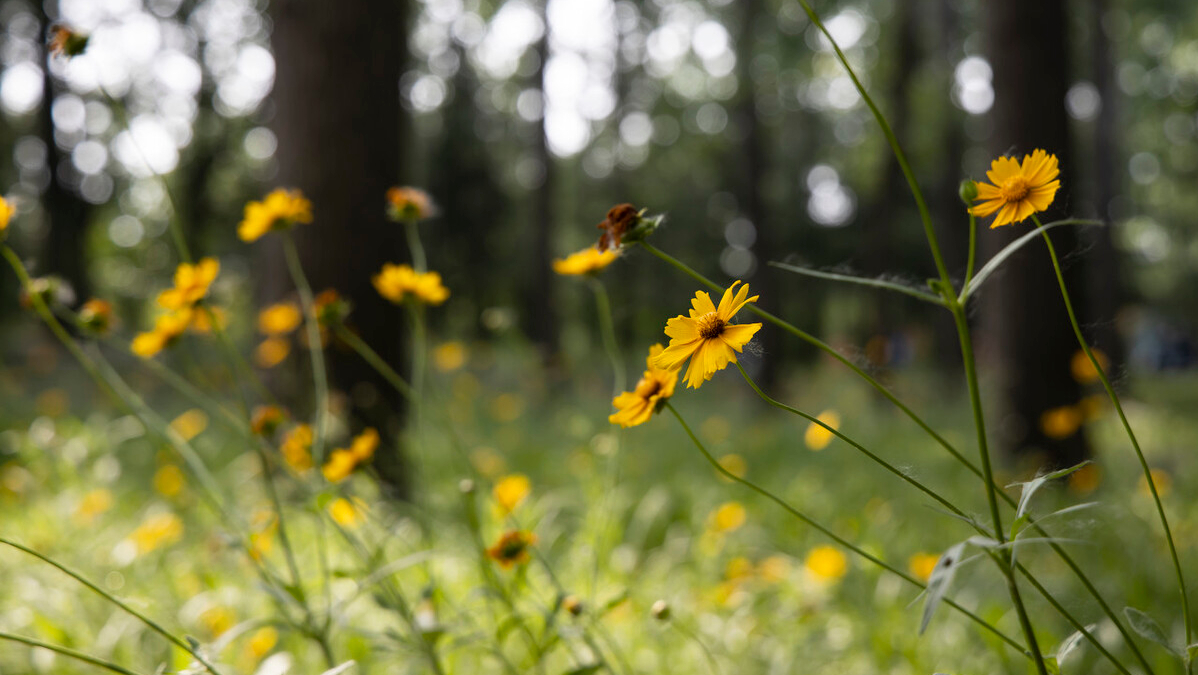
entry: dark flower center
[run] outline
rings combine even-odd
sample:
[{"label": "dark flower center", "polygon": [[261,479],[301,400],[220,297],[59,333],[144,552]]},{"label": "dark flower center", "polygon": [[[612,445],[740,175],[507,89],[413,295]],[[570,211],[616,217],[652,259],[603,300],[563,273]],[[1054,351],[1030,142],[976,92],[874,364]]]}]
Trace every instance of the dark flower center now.
[{"label": "dark flower center", "polygon": [[706,340],[718,337],[723,333],[724,329],[727,324],[714,311],[706,314],[698,319],[698,331],[701,337]]}]

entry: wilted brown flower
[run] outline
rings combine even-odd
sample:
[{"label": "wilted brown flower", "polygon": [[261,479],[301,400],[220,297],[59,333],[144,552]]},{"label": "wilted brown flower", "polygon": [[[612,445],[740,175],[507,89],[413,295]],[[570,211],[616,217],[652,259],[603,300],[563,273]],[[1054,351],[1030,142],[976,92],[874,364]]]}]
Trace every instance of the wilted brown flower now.
[{"label": "wilted brown flower", "polygon": [[604,230],[597,245],[598,250],[602,252],[619,247],[623,237],[636,223],[639,217],[637,209],[631,203],[624,203],[611,208],[608,212],[605,220],[597,225],[599,229]]}]

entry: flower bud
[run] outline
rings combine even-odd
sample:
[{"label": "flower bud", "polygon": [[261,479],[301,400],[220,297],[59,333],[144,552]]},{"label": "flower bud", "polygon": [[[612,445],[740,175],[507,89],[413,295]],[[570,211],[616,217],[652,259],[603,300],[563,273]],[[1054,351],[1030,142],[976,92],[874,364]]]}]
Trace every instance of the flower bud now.
[{"label": "flower bud", "polygon": [[570,614],[576,617],[581,615],[584,610],[584,606],[581,600],[576,595],[566,595],[561,602],[561,607]]},{"label": "flower bud", "polygon": [[670,607],[664,599],[660,599],[651,606],[651,612],[654,618],[663,622],[669,620],[671,612]]},{"label": "flower bud", "polygon": [[977,184],[969,178],[961,182],[959,189],[959,195],[962,200],[967,206],[971,206],[978,197],[978,191]]}]

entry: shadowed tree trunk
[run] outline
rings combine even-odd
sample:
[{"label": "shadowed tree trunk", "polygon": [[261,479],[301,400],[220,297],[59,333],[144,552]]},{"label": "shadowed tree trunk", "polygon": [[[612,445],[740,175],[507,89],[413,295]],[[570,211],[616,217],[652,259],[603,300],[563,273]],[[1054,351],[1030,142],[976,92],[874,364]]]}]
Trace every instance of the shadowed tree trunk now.
[{"label": "shadowed tree trunk", "polygon": [[[944,159],[941,164],[931,207],[938,236],[950,273],[962,278],[968,255],[968,216],[966,208],[959,195],[960,182],[965,178],[960,158],[965,154],[964,114],[951,100],[948,95],[953,85],[955,64],[963,56],[959,11],[954,0],[936,0],[939,38],[936,43],[937,82],[941,84],[943,113],[940,142]],[[962,362],[955,324],[947,312],[937,312],[934,322],[935,359],[941,368],[952,369],[955,377],[959,377]]]},{"label": "shadowed tree trunk", "polygon": [[[1078,348],[1069,324],[1044,244],[1026,246],[1007,262],[1004,274],[992,280],[981,296],[984,329],[978,336],[986,340],[993,370],[1000,377],[1000,415],[994,428],[1003,448],[1036,465],[1069,466],[1089,455],[1082,429],[1062,438],[1046,435],[1040,422],[1045,411],[1078,403],[1080,389],[1070,374],[1070,358]],[[1040,217],[1058,218],[1069,203],[1070,182],[1073,178],[1065,101],[1068,84],[1067,56],[1068,48],[1065,0],[1007,0],[984,4],[987,51],[992,67],[996,101],[993,110],[994,132],[990,148],[995,156],[1011,152],[1021,157],[1040,147],[1060,158],[1062,187],[1050,211]],[[985,229],[989,219],[980,223],[979,239],[992,254],[1034,226],[1030,220],[996,230]],[[1064,256],[1076,247],[1076,231],[1067,227],[1054,229],[1050,235],[1059,254]],[[1084,307],[1081,283],[1069,283],[1077,307]],[[1077,269],[1067,271],[1067,281],[1080,281]]]},{"label": "shadowed tree trunk", "polygon": [[[381,298],[372,287],[371,276],[387,261],[408,261],[401,226],[385,219],[384,194],[399,176],[401,115],[398,82],[406,56],[404,3],[382,0],[341,3],[307,0],[280,0],[271,3],[276,71],[273,127],[278,138],[278,185],[298,187],[312,200],[315,222],[294,229],[305,269],[315,292],[334,287],[355,305],[349,321],[366,341],[393,367],[406,366],[400,339],[401,310]],[[375,464],[387,483],[401,495],[406,494],[405,472],[396,441],[404,409],[403,400],[354,353],[329,347],[330,386],[350,396],[355,426],[375,425],[395,452],[380,452]],[[278,236],[269,236],[257,243],[264,265],[258,297],[266,302],[293,294]],[[300,405],[309,405],[309,388],[304,386]]]},{"label": "shadowed tree trunk", "polygon": [[[545,114],[541,115],[534,138],[533,154],[543,168],[543,182],[532,194],[532,229],[528,247],[530,268],[526,274],[523,315],[527,335],[540,349],[544,356],[550,357],[556,353],[558,344],[558,330],[556,317],[554,285],[551,270],[554,206],[553,202],[554,182],[554,159],[549,149],[545,125]],[[550,54],[550,31],[547,13],[548,0],[539,4],[544,30],[535,50],[538,58],[533,85],[540,90],[544,113],[547,107],[544,74]]]}]

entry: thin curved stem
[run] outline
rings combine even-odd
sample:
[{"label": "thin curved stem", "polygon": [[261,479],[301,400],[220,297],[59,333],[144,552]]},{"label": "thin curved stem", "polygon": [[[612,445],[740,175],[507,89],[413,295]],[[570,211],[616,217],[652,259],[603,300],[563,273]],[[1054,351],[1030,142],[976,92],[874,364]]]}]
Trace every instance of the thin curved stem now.
[{"label": "thin curved stem", "polygon": [[287,267],[298,292],[304,310],[309,350],[315,388],[314,406],[315,430],[313,435],[312,454],[318,464],[324,462],[324,437],[327,427],[328,383],[318,318],[316,314],[314,297],[311,287],[303,270],[297,246],[291,232],[286,230],[283,234],[283,245]]},{"label": "thin curved stem", "polygon": [[589,277],[588,282],[595,297],[600,330],[605,349],[614,373],[614,392],[618,394],[624,390],[626,385],[626,376],[624,366],[621,359],[615,334],[610,299],[602,282],[597,277]]},{"label": "thin curved stem", "polygon": [[[801,521],[850,551],[907,582],[921,589],[925,589],[926,585],[910,575],[896,568],[859,547],[833,532],[769,491],[729,471],[707,450],[672,404],[667,400],[664,405],[676,418],[690,439],[716,471],[733,482],[739,483],[773,502]],[[945,598],[944,603],[960,612],[968,618],[1029,658],[1034,658],[1022,645],[980,617],[951,600]]]},{"label": "thin curved stem", "polygon": [[0,639],[21,643],[30,646],[49,650],[79,661],[93,665],[123,675],[142,675],[119,665],[76,650],[35,639],[5,632],[0,632]]},{"label": "thin curved stem", "polygon": [[[1091,363],[1115,409],[1135,452],[1153,499],[1155,507],[1165,535],[1174,569],[1181,599],[1187,646],[1193,643],[1193,629],[1185,580],[1173,536],[1159,493],[1143,451],[1122,407],[1121,402],[1109,379],[1081,330],[1063,275],[1059,260],[1050,237],[1043,231],[1041,233],[1046,245],[1071,325],[1079,345]],[[1040,220],[1033,214],[1033,219],[1039,229],[1044,230]]]},{"label": "thin curved stem", "polygon": [[404,397],[411,403],[419,406],[420,402],[412,386],[363,340],[338,322],[333,328],[336,336],[344,342],[365,360]]},{"label": "thin curved stem", "polygon": [[964,289],[968,289],[972,280],[975,268],[976,256],[976,217],[971,210],[968,210],[969,220],[969,231],[968,258],[965,276],[962,287]]}]

